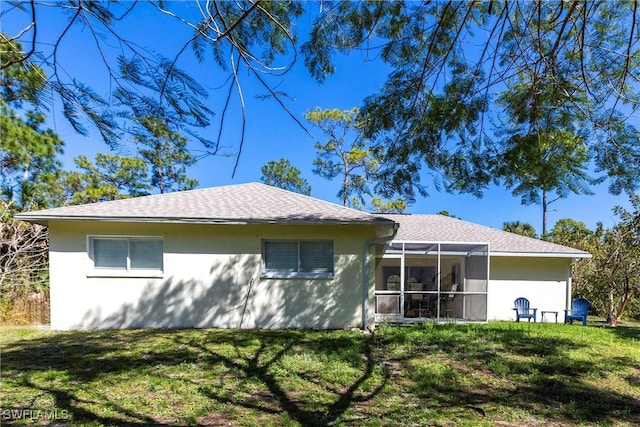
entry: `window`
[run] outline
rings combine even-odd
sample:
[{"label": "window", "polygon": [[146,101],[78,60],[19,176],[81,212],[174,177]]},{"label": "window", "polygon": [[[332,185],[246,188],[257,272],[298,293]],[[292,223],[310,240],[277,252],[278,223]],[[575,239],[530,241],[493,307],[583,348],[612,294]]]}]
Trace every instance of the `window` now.
[{"label": "window", "polygon": [[285,277],[318,278],[332,278],[334,272],[333,245],[333,241],[263,241],[263,247],[262,276],[278,278]]},{"label": "window", "polygon": [[130,271],[152,271],[157,272],[163,270],[163,240],[159,238],[131,237],[90,237],[91,247],[90,255],[93,260],[95,269]]}]

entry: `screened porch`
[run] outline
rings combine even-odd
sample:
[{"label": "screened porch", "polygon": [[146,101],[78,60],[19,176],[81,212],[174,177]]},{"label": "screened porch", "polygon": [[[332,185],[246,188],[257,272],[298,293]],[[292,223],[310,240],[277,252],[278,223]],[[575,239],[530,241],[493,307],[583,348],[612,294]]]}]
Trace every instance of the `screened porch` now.
[{"label": "screened porch", "polygon": [[385,252],[376,258],[375,291],[375,312],[376,322],[388,321],[406,323],[428,321],[444,322],[449,321],[487,321],[487,294],[489,271],[489,245],[485,243],[441,243],[393,241],[386,248]]}]

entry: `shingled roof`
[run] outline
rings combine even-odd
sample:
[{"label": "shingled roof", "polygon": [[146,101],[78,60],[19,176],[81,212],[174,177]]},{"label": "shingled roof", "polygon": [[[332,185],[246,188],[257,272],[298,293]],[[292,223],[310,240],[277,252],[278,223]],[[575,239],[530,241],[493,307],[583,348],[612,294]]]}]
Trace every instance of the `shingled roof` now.
[{"label": "shingled roof", "polygon": [[394,239],[400,241],[439,242],[489,243],[491,255],[519,255],[573,257],[579,258],[590,257],[589,253],[573,248],[519,235],[489,227],[441,215],[384,214],[383,216],[394,221],[400,225]]},{"label": "shingled roof", "polygon": [[255,182],[251,183],[224,186],[155,195],[89,204],[63,207],[20,214],[16,218],[45,225],[52,220],[88,220],[142,222],[234,223],[305,223],[384,224],[394,225],[392,221],[381,217],[264,184]]},{"label": "shingled roof", "polygon": [[50,209],[19,214],[15,218],[45,225],[50,221],[86,220],[119,222],[194,223],[255,223],[383,225],[389,227],[399,224],[395,240],[429,242],[440,242],[489,243],[492,255],[527,255],[573,257],[590,257],[587,252],[515,234],[441,215],[380,214],[375,215],[256,182],[161,194],[126,199]]}]

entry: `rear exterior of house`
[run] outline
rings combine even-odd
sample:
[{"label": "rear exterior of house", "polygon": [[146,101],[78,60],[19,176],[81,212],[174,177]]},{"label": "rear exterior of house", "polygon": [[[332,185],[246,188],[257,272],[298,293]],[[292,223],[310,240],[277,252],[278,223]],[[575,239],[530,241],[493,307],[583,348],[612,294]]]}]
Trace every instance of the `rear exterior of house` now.
[{"label": "rear exterior of house", "polygon": [[574,257],[588,256],[584,252],[437,215],[372,215],[261,184],[253,183],[61,208],[24,214],[19,218],[49,226],[50,239],[51,323],[53,330],[150,327],[289,328],[320,329],[369,328],[377,322],[454,321],[482,321],[513,318],[513,299],[524,295],[539,309],[561,311],[569,305],[570,285],[570,263]]},{"label": "rear exterior of house", "polygon": [[522,297],[529,299],[531,306],[539,309],[539,321],[542,311],[551,312],[544,321],[556,321],[555,311],[561,321],[564,308],[570,307],[571,293],[571,264],[574,259],[590,256],[586,252],[439,215],[398,215],[384,215],[398,223],[398,231],[385,250],[377,255],[375,293],[375,321],[412,322],[429,320],[446,321],[469,321],[510,320],[515,318],[513,308],[515,298]]},{"label": "rear exterior of house", "polygon": [[[277,328],[320,328],[327,329],[362,326],[363,264],[363,242],[376,233],[371,227],[336,225],[314,226],[183,224],[110,223],[65,221],[50,223],[51,255],[51,322],[54,329],[158,327]],[[297,245],[302,245],[303,261],[309,263],[308,274],[286,270],[287,250],[298,251]],[[129,266],[123,256],[122,269],[116,266],[117,249],[128,246]],[[262,265],[266,255],[270,266]],[[278,271],[278,264],[282,264],[283,271]]]}]

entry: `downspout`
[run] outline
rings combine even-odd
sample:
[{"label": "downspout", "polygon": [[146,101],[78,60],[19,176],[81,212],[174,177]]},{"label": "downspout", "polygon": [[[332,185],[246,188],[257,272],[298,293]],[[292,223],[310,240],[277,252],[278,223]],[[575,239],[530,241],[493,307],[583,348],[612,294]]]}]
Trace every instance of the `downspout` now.
[{"label": "downspout", "polygon": [[363,287],[363,331],[367,331],[369,327],[368,319],[369,313],[369,276],[370,260],[369,250],[372,245],[380,245],[388,243],[395,237],[399,224],[395,223],[393,227],[393,232],[391,235],[381,238],[370,239],[365,242],[363,252],[363,268],[364,272]]},{"label": "downspout", "polygon": [[573,263],[577,261],[579,259],[575,258],[569,263],[568,270],[567,285],[566,292],[565,309],[571,309],[572,293],[572,289],[573,285],[572,280],[572,267]]}]

